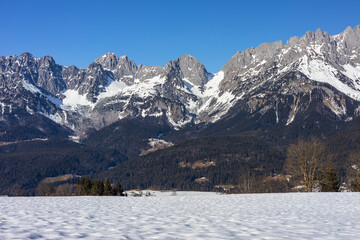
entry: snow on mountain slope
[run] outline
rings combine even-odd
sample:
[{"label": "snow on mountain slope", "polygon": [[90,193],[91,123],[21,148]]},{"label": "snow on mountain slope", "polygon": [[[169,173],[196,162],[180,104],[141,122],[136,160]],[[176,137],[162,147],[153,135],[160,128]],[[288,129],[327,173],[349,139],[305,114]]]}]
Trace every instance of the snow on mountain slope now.
[{"label": "snow on mountain slope", "polygon": [[[360,80],[360,65],[354,66],[353,66],[350,64],[346,64],[342,66],[344,69],[345,70],[341,72],[349,78],[356,82],[356,84],[358,84]],[[357,85],[357,89],[360,90],[360,89]]]},{"label": "snow on mountain slope", "polygon": [[165,82],[165,78],[161,78],[160,76],[155,76],[155,77],[148,79],[142,79],[142,81],[138,80],[140,79],[135,79],[133,85],[128,85],[125,83],[121,81],[113,81],[109,86],[105,88],[105,91],[98,96],[98,99],[102,99],[107,97],[111,97],[116,95],[127,96],[135,95],[141,98],[145,98],[157,94],[155,86],[163,84]]},{"label": "snow on mountain slope", "polygon": [[37,93],[41,93],[41,89],[40,91],[37,87],[30,83],[24,80],[22,83],[24,88],[29,91],[35,94]]},{"label": "snow on mountain slope", "polygon": [[62,101],[62,105],[65,107],[70,107],[71,110],[76,110],[76,109],[78,105],[90,106],[94,105],[86,98],[86,95],[83,95],[79,94],[79,92],[73,89],[69,89],[62,93],[64,97],[64,98]]},{"label": "snow on mountain slope", "polygon": [[[356,80],[360,80],[355,75],[360,73],[357,70],[357,68],[350,68],[347,64],[346,68],[351,71],[351,75],[347,70],[345,75],[349,77],[350,79],[354,81],[353,84],[354,88],[340,81],[336,76],[340,72],[335,68],[319,60],[309,60],[306,54],[301,60],[300,66],[299,66],[298,70],[305,74],[308,78],[320,82],[327,83],[334,87],[341,92],[344,93],[350,97],[359,101],[360,99],[360,85],[356,83]],[[359,68],[360,70],[360,65]]]},{"label": "snow on mountain slope", "polygon": [[125,83],[121,81],[112,81],[105,89],[105,91],[99,94],[98,99],[100,99],[114,96],[118,94],[124,89],[129,86]]},{"label": "snow on mountain slope", "polygon": [[224,78],[224,73],[225,72],[221,71],[215,74],[214,74],[212,78],[205,84],[203,92],[197,95],[200,99],[197,105],[193,105],[191,109],[198,115],[198,119],[195,121],[198,122],[205,121],[214,122],[220,119],[222,115],[224,115],[234,104],[237,100],[241,99],[242,95],[238,96],[235,95],[230,92],[221,92],[219,86],[221,82]]}]

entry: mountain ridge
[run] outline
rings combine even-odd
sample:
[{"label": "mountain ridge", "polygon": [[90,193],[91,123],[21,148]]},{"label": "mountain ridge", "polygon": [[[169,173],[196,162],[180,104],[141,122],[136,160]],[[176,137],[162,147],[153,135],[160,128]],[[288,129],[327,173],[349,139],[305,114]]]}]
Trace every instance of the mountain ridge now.
[{"label": "mountain ridge", "polygon": [[[15,89],[21,88],[29,93],[31,100],[26,99],[18,106],[31,115],[38,112],[61,126],[73,130],[75,135],[83,135],[89,128],[100,129],[123,118],[150,117],[164,118],[172,128],[177,129],[193,123],[214,123],[230,113],[229,110],[247,100],[244,107],[250,113],[260,109],[264,112],[275,108],[276,123],[281,122],[277,109],[278,103],[275,96],[266,95],[267,90],[276,90],[279,96],[293,96],[293,107],[289,111],[285,126],[290,124],[295,119],[299,104],[296,95],[303,92],[310,96],[313,89],[321,88],[325,91],[324,104],[338,116],[351,120],[360,110],[350,113],[346,111],[346,106],[337,100],[342,93],[354,101],[360,101],[360,59],[359,55],[360,39],[360,26],[346,28],[342,33],[332,36],[320,29],[314,32],[307,31],[303,37],[291,37],[285,45],[280,41],[261,44],[257,47],[239,51],[224,65],[218,73],[208,73],[205,67],[196,58],[186,54],[173,61],[168,61],[164,67],[160,66],[137,65],[126,56],[117,56],[113,53],[107,53],[98,58],[85,69],[58,65],[51,56],[37,58],[28,53],[24,53],[19,56],[0,57],[0,70],[1,78],[5,85],[15,84]],[[10,101],[1,101],[3,114],[9,106]],[[284,86],[277,86],[284,83],[283,78],[292,77]],[[275,102],[270,105],[264,99],[274,98]],[[6,91],[2,90],[2,96],[6,95]]]}]

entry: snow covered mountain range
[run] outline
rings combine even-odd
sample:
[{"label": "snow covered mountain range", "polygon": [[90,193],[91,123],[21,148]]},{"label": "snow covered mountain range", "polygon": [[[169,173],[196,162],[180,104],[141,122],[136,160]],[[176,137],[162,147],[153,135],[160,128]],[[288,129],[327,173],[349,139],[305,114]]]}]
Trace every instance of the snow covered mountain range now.
[{"label": "snow covered mountain range", "polygon": [[266,115],[266,124],[285,126],[293,124],[299,114],[304,120],[310,114],[310,110],[337,122],[349,122],[360,115],[360,25],[353,28],[349,27],[343,32],[333,37],[319,29],[315,32],[307,32],[303,37],[291,37],[285,45],[281,42],[265,43],[235,54],[218,73],[208,73],[205,67],[194,57],[185,55],[162,66],[137,65],[127,57],[108,53],[98,58],[85,69],[80,69],[74,66],[59,66],[50,55],[39,59],[26,52],[19,56],[0,57],[0,137],[4,140],[13,140],[19,136],[8,137],[15,128],[18,134],[31,127],[31,137],[38,137],[59,134],[85,136],[88,129],[101,129],[119,120],[131,118],[151,118],[160,119],[176,130],[192,124],[208,124],[231,118],[239,114],[246,115],[249,121],[259,120]]}]

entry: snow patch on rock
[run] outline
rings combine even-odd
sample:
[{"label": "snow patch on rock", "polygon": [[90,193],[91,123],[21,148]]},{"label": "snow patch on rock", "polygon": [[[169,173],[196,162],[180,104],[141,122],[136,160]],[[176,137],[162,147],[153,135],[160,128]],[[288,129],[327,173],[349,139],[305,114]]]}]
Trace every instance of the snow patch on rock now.
[{"label": "snow patch on rock", "polygon": [[91,107],[95,105],[89,101],[86,97],[86,95],[81,95],[77,90],[69,89],[62,94],[66,97],[63,100],[62,104],[67,107],[69,107],[74,110],[75,109],[80,105]]},{"label": "snow patch on rock", "polygon": [[302,57],[301,62],[299,66],[299,71],[306,75],[309,79],[320,82],[329,84],[350,97],[356,100],[360,101],[360,91],[354,89],[340,81],[336,76],[338,70],[321,60],[309,59],[306,55]]}]

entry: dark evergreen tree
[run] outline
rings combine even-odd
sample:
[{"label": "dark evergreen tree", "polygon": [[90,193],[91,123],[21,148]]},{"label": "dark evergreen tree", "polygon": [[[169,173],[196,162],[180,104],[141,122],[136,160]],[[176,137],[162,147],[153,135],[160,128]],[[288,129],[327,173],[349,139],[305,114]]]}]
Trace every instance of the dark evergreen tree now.
[{"label": "dark evergreen tree", "polygon": [[352,191],[356,192],[360,192],[360,172],[359,172],[356,177],[354,183],[352,190]]},{"label": "dark evergreen tree", "polygon": [[92,190],[93,184],[90,178],[91,177],[86,177],[81,180],[81,188],[80,195],[90,195]]},{"label": "dark evergreen tree", "polygon": [[327,168],[322,179],[320,183],[320,187],[322,192],[338,192],[340,186],[336,172],[333,167],[332,164],[328,164]]},{"label": "dark evergreen tree", "polygon": [[94,179],[91,190],[91,195],[102,196],[104,193],[104,185],[101,179],[96,179],[95,181]]},{"label": "dark evergreen tree", "polygon": [[124,191],[122,187],[119,182],[117,182],[115,188],[116,195],[121,196],[125,196],[124,193]]},{"label": "dark evergreen tree", "polygon": [[109,179],[106,179],[104,186],[104,195],[110,196],[115,194],[114,193],[114,192],[110,182]]}]

